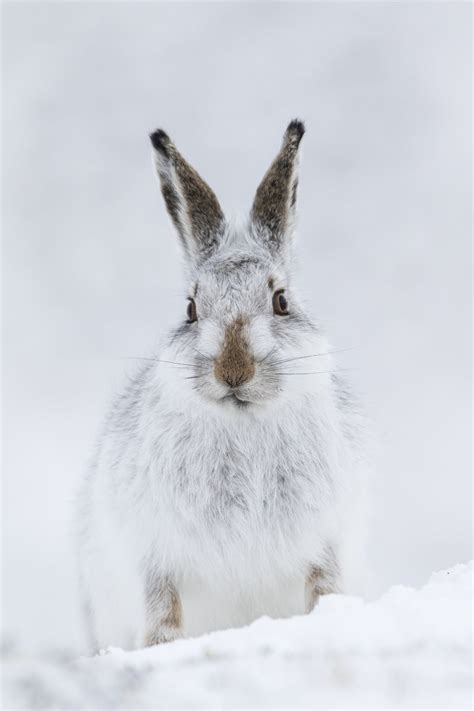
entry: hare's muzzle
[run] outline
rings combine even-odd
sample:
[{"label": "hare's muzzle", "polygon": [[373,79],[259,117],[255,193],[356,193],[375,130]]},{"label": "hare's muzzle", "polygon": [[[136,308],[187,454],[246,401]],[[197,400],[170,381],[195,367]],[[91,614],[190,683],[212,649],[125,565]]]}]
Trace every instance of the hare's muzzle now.
[{"label": "hare's muzzle", "polygon": [[245,321],[240,318],[236,320],[226,329],[222,351],[215,362],[214,371],[216,379],[232,388],[237,388],[251,380],[255,374],[255,362],[250,352],[249,347],[244,335],[244,329]]}]

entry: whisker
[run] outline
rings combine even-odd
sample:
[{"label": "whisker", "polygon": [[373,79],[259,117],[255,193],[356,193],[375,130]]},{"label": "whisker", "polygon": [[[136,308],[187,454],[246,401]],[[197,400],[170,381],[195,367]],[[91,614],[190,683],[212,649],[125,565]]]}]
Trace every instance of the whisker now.
[{"label": "whisker", "polygon": [[305,359],[315,357],[323,356],[331,354],[339,353],[355,349],[357,347],[349,347],[347,348],[332,350],[326,352],[294,357],[277,361],[273,361],[270,365],[278,365],[296,360]]},{"label": "whisker", "polygon": [[288,372],[274,371],[279,375],[300,375],[323,374],[329,374],[341,372],[345,372],[354,370],[354,368],[341,368],[343,369],[338,369],[323,371],[298,372],[294,371],[292,372]]},{"label": "whisker", "polygon": [[190,367],[195,367],[195,365],[187,363],[176,362],[167,360],[148,357],[126,357],[123,359],[140,360],[151,361],[155,362],[175,365],[179,366]]},{"label": "whisker", "polygon": [[263,364],[264,363],[276,352],[277,348],[275,347],[268,352],[266,356],[264,356],[261,360],[257,361],[259,364]]},{"label": "whisker", "polygon": [[192,346],[191,347],[191,348],[207,361],[212,362],[212,358],[209,358],[211,357],[205,355],[202,353],[197,349]]}]

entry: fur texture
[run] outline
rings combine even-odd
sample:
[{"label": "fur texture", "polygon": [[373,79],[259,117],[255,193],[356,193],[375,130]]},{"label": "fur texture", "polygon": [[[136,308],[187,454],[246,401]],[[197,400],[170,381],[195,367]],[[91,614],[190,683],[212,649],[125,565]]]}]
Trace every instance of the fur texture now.
[{"label": "fur texture", "polygon": [[[79,500],[81,581],[91,643],[95,649],[111,645],[132,648],[249,622],[260,615],[286,616],[311,609],[321,594],[343,590],[355,591],[364,567],[363,556],[365,485],[363,420],[346,386],[339,380],[325,335],[306,314],[293,285],[291,265],[298,147],[304,130],[301,122],[293,121],[287,129],[281,150],[259,187],[247,226],[236,230],[226,223],[212,190],[182,158],[163,130],[151,134],[155,162],[167,208],[185,248],[189,297],[194,298],[197,320],[191,324],[185,319],[167,339],[156,359],[147,361],[112,405]],[[288,302],[288,316],[274,312],[274,293],[282,290]]]}]

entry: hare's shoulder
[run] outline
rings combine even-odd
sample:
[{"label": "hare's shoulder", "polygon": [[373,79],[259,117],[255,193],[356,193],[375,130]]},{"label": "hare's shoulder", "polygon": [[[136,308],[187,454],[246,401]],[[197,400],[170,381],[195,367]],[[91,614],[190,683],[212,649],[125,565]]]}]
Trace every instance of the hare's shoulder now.
[{"label": "hare's shoulder", "polygon": [[89,478],[95,479],[97,473],[108,476],[111,471],[116,476],[126,476],[128,470],[134,470],[132,465],[138,451],[146,429],[144,425],[150,408],[150,404],[154,399],[156,408],[159,402],[159,395],[154,376],[155,364],[151,360],[146,362],[137,369],[132,376],[128,376],[124,385],[112,398],[105,416],[96,444],[90,468]]},{"label": "hare's shoulder", "polygon": [[[155,363],[151,359],[138,367],[132,375],[127,375],[125,383],[112,399],[106,415],[103,431],[103,435],[132,433],[137,426],[145,409],[149,407],[149,401],[155,389],[154,382]],[[156,391],[155,396],[157,403],[159,398]]]}]

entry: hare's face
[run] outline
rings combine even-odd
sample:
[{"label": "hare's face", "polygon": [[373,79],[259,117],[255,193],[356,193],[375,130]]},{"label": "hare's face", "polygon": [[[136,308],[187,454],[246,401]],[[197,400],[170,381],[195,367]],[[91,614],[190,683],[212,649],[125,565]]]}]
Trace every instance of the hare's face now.
[{"label": "hare's face", "polygon": [[246,229],[232,231],[227,224],[216,197],[209,187],[184,160],[166,134],[160,130],[151,135],[156,166],[168,211],[177,229],[186,255],[190,279],[186,319],[173,338],[173,347],[194,370],[187,378],[190,387],[204,397],[228,407],[243,409],[275,398],[287,389],[287,362],[303,357],[309,342],[314,346],[318,338],[317,332],[299,305],[289,282],[289,265],[296,199],[297,177],[296,169],[298,148],[304,129],[302,123],[294,120],[287,129],[281,150],[258,188]]},{"label": "hare's face", "polygon": [[235,252],[211,258],[197,270],[190,291],[187,317],[176,339],[178,357],[193,365],[193,372],[189,376],[189,386],[207,399],[242,409],[252,404],[262,404],[284,392],[285,378],[289,368],[283,364],[286,360],[307,351],[308,339],[314,340],[315,330],[297,303],[297,298],[290,286],[288,272],[270,259],[250,253]]}]

